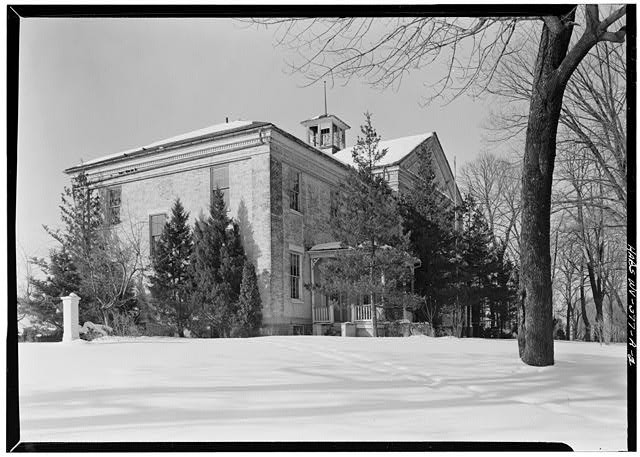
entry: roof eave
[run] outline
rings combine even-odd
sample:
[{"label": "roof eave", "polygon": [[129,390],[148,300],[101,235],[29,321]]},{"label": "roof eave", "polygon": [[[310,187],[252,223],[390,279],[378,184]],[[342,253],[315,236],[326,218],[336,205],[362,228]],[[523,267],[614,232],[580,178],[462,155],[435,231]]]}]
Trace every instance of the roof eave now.
[{"label": "roof eave", "polygon": [[203,142],[215,138],[223,138],[244,131],[262,128],[266,126],[273,126],[273,123],[258,121],[246,126],[243,126],[228,130],[198,136],[190,138],[166,143],[159,144],[151,148],[147,148],[143,147],[130,153],[123,153],[123,155],[106,159],[86,165],[78,165],[65,169],[64,173],[68,175],[110,164],[154,153],[163,150],[171,149],[181,146]]}]

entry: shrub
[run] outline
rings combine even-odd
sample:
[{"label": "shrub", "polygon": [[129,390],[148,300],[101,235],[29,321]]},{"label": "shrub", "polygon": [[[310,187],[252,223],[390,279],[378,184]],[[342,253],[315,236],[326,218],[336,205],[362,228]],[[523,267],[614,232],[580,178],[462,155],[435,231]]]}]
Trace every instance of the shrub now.
[{"label": "shrub", "polygon": [[112,326],[112,334],[118,336],[141,336],[141,333],[137,326],[135,322],[135,318],[129,313],[123,312],[125,313],[115,313],[113,317]]},{"label": "shrub", "polygon": [[113,330],[109,327],[91,322],[87,320],[79,330],[80,338],[84,340],[89,341],[105,336],[110,335]]}]

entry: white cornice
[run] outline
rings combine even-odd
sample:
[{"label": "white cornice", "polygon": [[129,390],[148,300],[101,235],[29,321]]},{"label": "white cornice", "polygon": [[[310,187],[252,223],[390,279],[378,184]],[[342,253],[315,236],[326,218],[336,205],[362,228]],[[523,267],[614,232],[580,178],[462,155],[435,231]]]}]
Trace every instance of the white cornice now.
[{"label": "white cornice", "polygon": [[217,145],[213,144],[207,147],[179,152],[179,149],[169,154],[162,157],[150,157],[146,160],[137,160],[132,163],[124,164],[117,167],[104,167],[101,171],[100,167],[87,172],[91,183],[95,184],[99,182],[120,178],[131,175],[137,175],[154,169],[167,167],[221,154],[235,151],[261,145],[268,144],[271,138],[270,129],[262,128],[257,132],[255,132],[251,135],[240,140]]}]

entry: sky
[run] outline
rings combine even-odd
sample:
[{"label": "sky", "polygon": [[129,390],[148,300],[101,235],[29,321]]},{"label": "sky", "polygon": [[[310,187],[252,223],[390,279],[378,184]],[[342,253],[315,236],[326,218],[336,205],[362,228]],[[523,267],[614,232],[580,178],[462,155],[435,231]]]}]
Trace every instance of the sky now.
[{"label": "sky", "polygon": [[[275,46],[273,30],[256,28],[228,19],[108,19],[28,18],[21,21],[20,37],[16,233],[18,264],[23,254],[43,257],[54,244],[41,225],[56,226],[59,222],[60,195],[69,179],[62,170],[79,163],[214,124],[236,119],[268,121],[301,138],[305,132],[299,122],[324,112],[322,83],[304,88],[305,79],[300,75],[290,75],[286,70],[287,49]],[[397,90],[377,90],[355,79],[345,86],[327,84],[328,111],[340,117],[352,127],[347,133],[347,146],[354,143],[366,110],[372,113],[374,125],[384,140],[436,131],[451,164],[455,155],[458,167],[474,158],[483,148],[483,128],[488,116],[487,102],[463,97],[446,106],[437,102],[425,107],[419,102],[426,93],[424,84],[429,69],[412,72]]]}]

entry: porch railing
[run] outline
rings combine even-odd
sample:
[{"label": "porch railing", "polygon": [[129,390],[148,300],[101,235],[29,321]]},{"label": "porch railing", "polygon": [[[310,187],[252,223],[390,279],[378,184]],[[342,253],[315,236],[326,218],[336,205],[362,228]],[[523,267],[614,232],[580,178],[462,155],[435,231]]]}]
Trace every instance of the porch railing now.
[{"label": "porch railing", "polygon": [[371,320],[371,305],[353,305],[353,317],[355,321]]},{"label": "porch railing", "polygon": [[325,306],[313,307],[313,322],[336,322],[335,318],[338,317],[338,321],[341,321],[341,319],[350,318],[354,321],[370,321],[372,317],[371,312],[371,305],[350,305],[351,311],[352,312],[343,314],[337,313],[333,306]]},{"label": "porch railing", "polygon": [[324,306],[320,307],[313,307],[313,322],[332,322],[331,315],[331,311],[330,307]]}]

